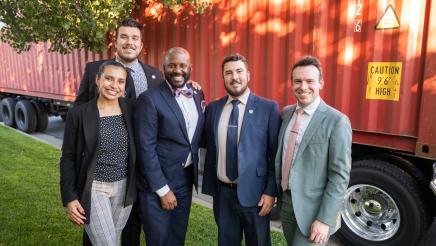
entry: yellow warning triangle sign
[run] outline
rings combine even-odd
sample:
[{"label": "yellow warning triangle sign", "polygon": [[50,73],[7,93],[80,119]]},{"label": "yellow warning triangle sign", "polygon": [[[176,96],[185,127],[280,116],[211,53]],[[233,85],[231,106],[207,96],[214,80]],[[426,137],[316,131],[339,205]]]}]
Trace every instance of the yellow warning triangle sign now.
[{"label": "yellow warning triangle sign", "polygon": [[400,27],[400,23],[395,11],[392,5],[388,5],[384,13],[377,23],[375,28],[376,30],[389,29],[395,29]]}]

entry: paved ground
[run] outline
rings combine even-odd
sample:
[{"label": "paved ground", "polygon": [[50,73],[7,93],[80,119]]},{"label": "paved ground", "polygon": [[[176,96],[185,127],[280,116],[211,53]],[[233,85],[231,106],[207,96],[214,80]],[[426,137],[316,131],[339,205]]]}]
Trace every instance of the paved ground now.
[{"label": "paved ground", "polygon": [[[39,140],[50,144],[56,147],[60,148],[62,144],[64,124],[65,124],[60,117],[49,117],[49,125],[46,131],[39,133],[34,133],[30,135]],[[435,217],[431,226],[419,245],[420,246],[428,246],[435,245],[436,239],[436,217]],[[212,206],[212,197],[204,195],[200,193],[193,196],[193,200],[198,203],[211,208]],[[271,226],[272,230],[278,231],[282,231],[280,221],[272,221]],[[344,245],[334,236],[329,242],[328,246],[340,246]]]}]

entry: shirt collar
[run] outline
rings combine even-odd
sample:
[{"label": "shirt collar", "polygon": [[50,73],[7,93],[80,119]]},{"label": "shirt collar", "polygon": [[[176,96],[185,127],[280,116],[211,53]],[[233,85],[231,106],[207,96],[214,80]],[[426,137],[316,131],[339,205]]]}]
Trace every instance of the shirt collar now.
[{"label": "shirt collar", "polygon": [[231,97],[233,96],[229,95],[226,103],[227,104],[231,103],[232,100],[237,99],[243,104],[246,105],[247,103],[250,92],[250,90],[248,87],[245,92],[240,96],[236,98],[237,97]]},{"label": "shirt collar", "polygon": [[[321,98],[319,97],[316,99],[310,104],[305,107],[303,107],[303,109],[306,114],[311,115],[315,112],[319,105],[321,101]],[[297,103],[297,105],[296,110],[297,110],[302,107]]]},{"label": "shirt collar", "polygon": [[140,60],[136,59],[128,64],[124,64],[117,56],[115,59],[115,61],[116,61],[133,70],[134,71],[136,71],[140,66],[139,61]]},{"label": "shirt collar", "polygon": [[[166,80],[165,81],[170,89],[173,95],[174,95],[175,90],[173,88],[171,84]],[[185,85],[179,89],[188,89],[187,84],[186,82]]]}]

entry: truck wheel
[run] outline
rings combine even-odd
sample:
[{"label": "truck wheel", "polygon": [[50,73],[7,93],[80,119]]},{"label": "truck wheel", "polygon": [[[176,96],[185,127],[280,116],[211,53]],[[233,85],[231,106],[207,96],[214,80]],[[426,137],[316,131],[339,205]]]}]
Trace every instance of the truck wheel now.
[{"label": "truck wheel", "polygon": [[35,130],[36,132],[40,132],[45,131],[48,125],[48,114],[41,102],[33,102],[34,107],[35,107],[37,118],[37,125]]},{"label": "truck wheel", "polygon": [[365,246],[374,245],[390,245],[395,246],[408,245],[416,245],[428,226],[428,219],[425,206],[422,198],[418,183],[407,173],[401,169],[384,161],[378,160],[361,160],[353,163],[349,187],[346,192],[344,203],[341,211],[342,219],[342,226],[338,233],[339,238],[351,245]]},{"label": "truck wheel", "polygon": [[17,127],[20,130],[27,133],[31,133],[35,131],[37,124],[37,120],[36,111],[34,107],[29,101],[25,100],[21,100],[17,102],[15,109],[15,116]]},{"label": "truck wheel", "polygon": [[8,98],[4,98],[1,102],[1,112],[3,119],[4,124],[11,127],[15,127],[15,123],[14,114],[16,102],[13,98],[7,97]]}]

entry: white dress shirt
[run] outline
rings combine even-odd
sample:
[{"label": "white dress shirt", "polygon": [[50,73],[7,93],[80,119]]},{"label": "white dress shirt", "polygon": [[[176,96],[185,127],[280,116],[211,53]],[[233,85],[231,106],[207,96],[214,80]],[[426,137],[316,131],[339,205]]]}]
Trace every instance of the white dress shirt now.
[{"label": "white dress shirt", "polygon": [[228,99],[223,109],[219,120],[218,127],[218,155],[217,176],[219,180],[225,183],[232,183],[226,174],[226,153],[227,135],[227,131],[229,120],[232,110],[233,106],[231,102],[232,100],[237,99],[242,103],[238,104],[239,113],[238,118],[238,142],[239,142],[241,127],[242,127],[243,119],[248,99],[250,92],[251,91],[247,88],[243,95],[238,98],[234,98],[229,95]]}]

